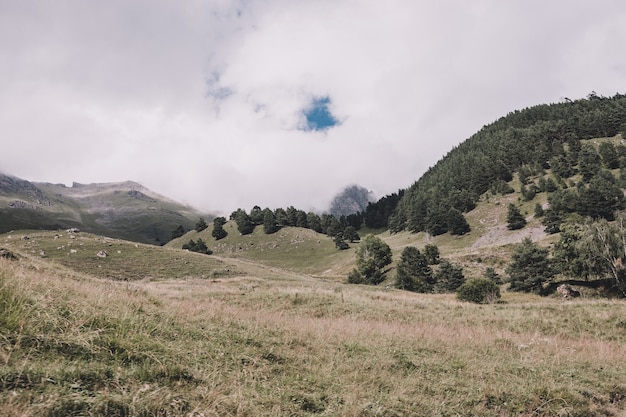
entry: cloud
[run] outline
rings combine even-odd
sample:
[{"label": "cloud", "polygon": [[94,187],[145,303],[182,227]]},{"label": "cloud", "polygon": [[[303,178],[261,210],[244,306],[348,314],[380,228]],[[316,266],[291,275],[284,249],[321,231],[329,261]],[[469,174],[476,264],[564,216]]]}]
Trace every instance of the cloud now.
[{"label": "cloud", "polygon": [[584,97],[593,90],[605,96],[620,92],[626,82],[626,62],[619,43],[626,35],[626,11],[619,0],[541,2],[516,0],[508,2],[447,0],[439,2],[327,0],[311,1],[271,0],[168,1],[13,1],[0,0],[0,125],[2,129],[0,169],[30,180],[72,183],[134,180],[171,197],[205,209],[229,212],[239,207],[294,207],[325,210],[334,195],[348,184],[360,184],[380,196],[408,186],[447,152],[485,125],[513,110],[541,103]]}]

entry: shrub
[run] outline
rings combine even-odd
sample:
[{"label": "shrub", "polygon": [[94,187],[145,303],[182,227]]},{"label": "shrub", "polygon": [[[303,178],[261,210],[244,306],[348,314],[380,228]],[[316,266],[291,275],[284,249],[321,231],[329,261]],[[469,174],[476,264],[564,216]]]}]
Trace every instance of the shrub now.
[{"label": "shrub", "polygon": [[500,297],[500,290],[497,284],[488,279],[482,278],[475,278],[469,280],[459,287],[457,291],[457,298],[461,301],[465,301],[477,303],[492,303],[497,301]]},{"label": "shrub", "polygon": [[213,252],[207,247],[205,242],[200,238],[199,238],[197,242],[193,241],[193,239],[190,239],[188,243],[183,244],[182,249],[209,255],[211,255]]}]

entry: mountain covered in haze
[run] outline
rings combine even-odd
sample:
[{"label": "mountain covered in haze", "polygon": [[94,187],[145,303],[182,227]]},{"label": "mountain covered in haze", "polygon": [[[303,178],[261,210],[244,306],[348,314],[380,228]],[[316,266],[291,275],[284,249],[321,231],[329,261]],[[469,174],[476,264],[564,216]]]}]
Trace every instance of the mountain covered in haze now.
[{"label": "mountain covered in haze", "polygon": [[376,200],[372,192],[361,186],[355,184],[347,187],[333,198],[328,212],[338,218],[365,211],[369,203],[377,201]]},{"label": "mountain covered in haze", "polygon": [[153,244],[163,244],[170,240],[172,230],[181,225],[187,230],[192,228],[199,218],[210,216],[158,194],[135,182],[129,181],[117,183],[85,184],[74,183],[71,187],[60,184],[30,182],[10,175],[0,174],[0,233],[20,229],[60,229],[76,227],[86,231],[129,240]]}]

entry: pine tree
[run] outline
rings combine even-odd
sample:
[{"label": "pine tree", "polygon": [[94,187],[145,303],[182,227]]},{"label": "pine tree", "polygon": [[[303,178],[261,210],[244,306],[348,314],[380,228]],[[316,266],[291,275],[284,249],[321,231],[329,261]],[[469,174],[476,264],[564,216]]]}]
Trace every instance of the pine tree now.
[{"label": "pine tree", "polygon": [[512,255],[512,263],[507,267],[506,271],[509,277],[511,291],[519,291],[540,293],[544,284],[550,281],[553,277],[555,273],[552,265],[548,257],[548,250],[540,247],[531,241],[530,238],[525,238],[521,244],[517,245]]},{"label": "pine tree", "polygon": [[370,234],[366,236],[357,249],[356,253],[357,257],[357,268],[348,274],[348,283],[362,283],[374,285],[378,284],[384,280],[383,268],[391,263],[392,259],[392,254],[391,249],[386,243],[376,236]]},{"label": "pine tree", "polygon": [[271,210],[267,209],[265,211],[264,209],[263,220],[263,226],[265,234],[272,234],[279,230],[279,227],[276,221],[274,214]]},{"label": "pine tree", "polygon": [[223,229],[223,227],[226,223],[226,219],[223,217],[217,217],[213,220],[213,224],[212,237],[213,237],[217,240],[219,240],[227,236],[227,232]]},{"label": "pine tree", "polygon": [[434,277],[435,281],[435,289],[439,292],[454,292],[465,282],[465,278],[462,267],[453,264],[447,260],[443,259],[440,263],[439,269],[436,272]]},{"label": "pine tree", "polygon": [[253,232],[255,226],[251,220],[248,214],[242,209],[238,209],[230,215],[231,217],[237,224],[238,231],[243,235],[249,234]]},{"label": "pine tree", "polygon": [[322,226],[320,217],[316,214],[312,212],[308,212],[310,213],[307,213],[307,219],[306,221],[309,228],[319,233],[322,233]]},{"label": "pine tree", "polygon": [[403,290],[419,292],[430,292],[432,289],[432,271],[428,264],[426,256],[415,247],[411,246],[407,246],[402,250],[401,258],[396,270],[396,287]]},{"label": "pine tree", "polygon": [[172,240],[182,236],[185,234],[185,231],[182,225],[180,225],[175,229],[173,230],[171,234],[171,238]]},{"label": "pine tree", "polygon": [[439,264],[440,260],[440,252],[438,247],[434,244],[429,243],[425,245],[424,250],[424,254],[429,265],[434,265]]},{"label": "pine tree", "polygon": [[195,226],[195,230],[198,232],[200,232],[206,229],[208,226],[205,221],[204,218],[200,218],[198,222],[197,222]]},{"label": "pine tree", "polygon": [[461,212],[455,208],[451,208],[448,213],[447,221],[448,229],[452,235],[463,235],[469,232],[471,229],[469,224]]},{"label": "pine tree", "polygon": [[499,285],[502,284],[502,280],[500,275],[496,272],[494,268],[490,267],[486,267],[484,274],[484,278],[489,280]]},{"label": "pine tree", "polygon": [[508,207],[507,222],[507,228],[510,230],[515,230],[523,228],[527,224],[525,219],[519,210],[515,205],[511,203]]},{"label": "pine tree", "polygon": [[347,240],[352,243],[353,242],[360,240],[360,237],[356,230],[353,226],[346,226],[342,233],[343,239]]}]

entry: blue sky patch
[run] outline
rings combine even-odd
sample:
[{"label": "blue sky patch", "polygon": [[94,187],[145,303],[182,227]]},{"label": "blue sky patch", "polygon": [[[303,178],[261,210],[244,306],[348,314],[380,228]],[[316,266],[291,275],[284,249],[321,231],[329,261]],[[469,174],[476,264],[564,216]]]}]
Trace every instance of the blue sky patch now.
[{"label": "blue sky patch", "polygon": [[305,118],[305,123],[302,130],[309,131],[324,131],[333,127],[339,124],[339,121],[333,116],[328,107],[331,102],[330,97],[327,96],[323,97],[313,98],[310,105],[307,109],[303,110],[303,114]]}]

